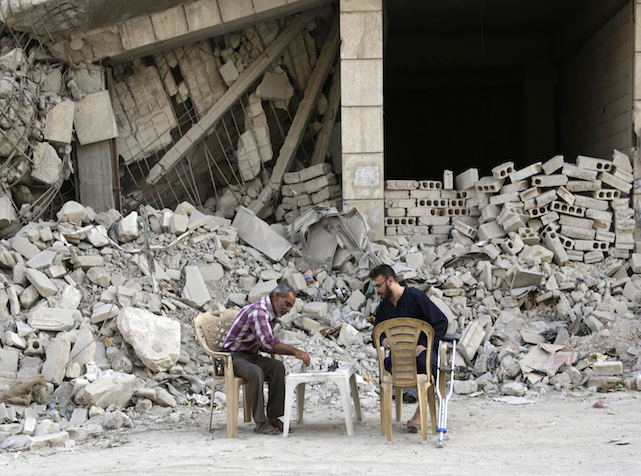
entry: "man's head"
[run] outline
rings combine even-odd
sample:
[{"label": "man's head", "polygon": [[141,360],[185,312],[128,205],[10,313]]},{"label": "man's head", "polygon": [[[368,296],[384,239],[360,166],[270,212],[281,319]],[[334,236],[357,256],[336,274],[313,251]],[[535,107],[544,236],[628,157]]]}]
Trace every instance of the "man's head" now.
[{"label": "man's head", "polygon": [[389,265],[382,264],[372,269],[369,274],[370,279],[373,281],[376,293],[385,300],[389,300],[392,296],[392,290],[390,287],[393,283],[397,282],[397,278],[395,272]]},{"label": "man's head", "polygon": [[270,298],[274,312],[276,317],[280,317],[290,312],[296,300],[293,290],[288,284],[282,283],[272,290],[270,294]]}]

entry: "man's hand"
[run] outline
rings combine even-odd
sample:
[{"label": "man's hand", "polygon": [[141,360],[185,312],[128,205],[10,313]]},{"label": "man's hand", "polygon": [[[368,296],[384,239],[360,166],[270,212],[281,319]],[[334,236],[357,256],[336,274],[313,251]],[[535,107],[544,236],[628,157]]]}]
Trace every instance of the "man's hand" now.
[{"label": "man's hand", "polygon": [[420,357],[419,356],[422,352],[427,350],[427,348],[426,347],[422,345],[418,345],[416,348],[416,357]]},{"label": "man's hand", "polygon": [[382,348],[389,349],[390,347],[390,346],[388,338],[384,338],[381,344],[384,347]]},{"label": "man's hand", "polygon": [[298,359],[302,360],[305,365],[308,366],[310,365],[310,358],[307,352],[306,352],[296,349],[296,350],[293,355]]}]

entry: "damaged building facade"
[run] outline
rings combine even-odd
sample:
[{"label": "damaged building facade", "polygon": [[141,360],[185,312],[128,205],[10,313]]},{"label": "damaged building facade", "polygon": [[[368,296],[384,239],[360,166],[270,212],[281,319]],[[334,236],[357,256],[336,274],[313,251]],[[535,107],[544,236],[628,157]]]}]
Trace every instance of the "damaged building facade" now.
[{"label": "damaged building facade", "polygon": [[[454,383],[457,394],[496,391],[521,397],[528,389],[618,386],[641,389],[638,324],[641,264],[637,232],[638,136],[641,132],[641,33],[637,0],[468,1],[298,0],[31,1],[0,0],[0,269],[0,317],[9,316],[0,351],[4,388],[33,378],[33,401],[45,403],[44,393],[81,404],[72,429],[132,401],[140,413],[156,405],[173,408],[204,395],[211,364],[196,347],[190,322],[196,312],[243,305],[267,294],[279,282],[288,281],[302,299],[281,330],[292,342],[307,339],[320,365],[348,359],[364,375],[376,379],[377,365],[366,341],[377,299],[367,280],[367,268],[380,262],[396,266],[400,277],[425,291],[448,318],[451,331],[463,331],[459,360],[464,375]],[[100,372],[88,363],[129,376],[111,376],[111,401],[90,386],[86,375]],[[358,382],[368,401],[378,403],[374,385]],[[0,420],[16,420],[16,415],[0,405]],[[37,415],[28,414],[29,434],[35,436]],[[142,368],[148,378],[134,386],[133,374]],[[223,407],[221,394],[212,389],[210,397]]]},{"label": "damaged building facade", "polygon": [[[638,38],[635,1],[591,2],[589,6],[572,2],[492,2],[479,11],[467,1],[447,2],[318,1],[245,1],[139,2],[135,8],[115,0],[104,2],[2,2],[3,23],[15,33],[5,36],[6,96],[23,96],[28,108],[10,107],[4,119],[2,142],[4,194],[1,220],[22,224],[44,212],[61,188],[98,212],[114,207],[129,212],[145,202],[159,209],[187,201],[231,218],[239,204],[272,221],[288,223],[315,204],[359,209],[367,219],[374,240],[387,236],[427,236],[432,245],[444,239],[459,221],[476,228],[484,222],[480,212],[491,194],[522,192],[535,186],[530,177],[495,176],[490,169],[512,161],[514,172],[561,154],[571,166],[579,155],[611,161],[615,149],[636,161],[635,108],[641,97],[636,81]],[[583,196],[613,189],[632,197],[629,187],[599,177],[577,188]],[[324,177],[306,188],[289,173],[323,163],[330,166]],[[526,229],[532,202],[516,201]],[[476,187],[476,180],[502,179],[502,186]],[[558,189],[554,178],[535,188],[541,193]],[[632,172],[618,166],[619,176],[629,186]],[[393,179],[416,180],[400,189]],[[513,201],[504,196],[498,205]]]}]

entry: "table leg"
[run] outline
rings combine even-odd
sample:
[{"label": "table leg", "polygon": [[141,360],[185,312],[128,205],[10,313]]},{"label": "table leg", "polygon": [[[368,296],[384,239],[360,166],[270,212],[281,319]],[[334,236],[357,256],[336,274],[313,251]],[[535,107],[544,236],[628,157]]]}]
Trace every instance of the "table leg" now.
[{"label": "table leg", "polygon": [[287,437],[289,432],[293,399],[295,387],[289,382],[286,383],[285,400],[285,407],[283,426],[283,437]]},{"label": "table leg", "polygon": [[349,384],[347,379],[346,379],[339,382],[335,382],[338,384],[340,390],[343,407],[343,409],[347,430],[348,435],[353,436],[353,425],[351,411],[350,393]]},{"label": "table leg", "polygon": [[303,412],[304,408],[305,390],[305,383],[303,382],[298,384],[296,393],[297,395],[297,420],[299,424],[303,424]]},{"label": "table leg", "polygon": [[356,382],[356,377],[353,373],[350,378],[350,383],[351,391],[355,409],[357,421],[362,421],[361,411],[358,390]]}]

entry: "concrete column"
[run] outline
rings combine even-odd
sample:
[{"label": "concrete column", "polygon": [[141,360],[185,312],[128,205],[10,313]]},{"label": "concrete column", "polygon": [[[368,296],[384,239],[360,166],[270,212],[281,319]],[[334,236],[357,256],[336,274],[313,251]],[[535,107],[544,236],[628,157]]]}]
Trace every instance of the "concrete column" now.
[{"label": "concrete column", "polygon": [[[79,200],[85,206],[89,206],[97,213],[115,208],[114,189],[113,163],[111,147],[111,140],[103,140],[94,143],[83,145],[76,143],[78,190]],[[93,67],[85,76],[76,77],[76,82],[79,89],[84,93],[89,95],[100,92],[106,89],[104,68]]]},{"label": "concrete column", "polygon": [[[635,0],[633,7],[634,9],[633,16],[634,20],[633,24],[634,32],[633,87],[633,121],[636,138],[636,148],[632,150],[631,157],[633,168],[635,181],[641,177],[641,158],[640,154],[641,136],[641,22],[641,0]],[[636,225],[634,235],[636,241],[634,253],[640,253],[641,227],[641,194],[637,192],[636,187],[633,187],[631,196],[632,200],[631,206],[634,208],[636,217]]]},{"label": "concrete column", "polygon": [[384,143],[383,106],[383,19],[382,0],[340,0],[340,19],[341,47],[340,51],[341,91],[342,182],[344,211],[355,207],[363,214],[371,229],[370,239],[377,240],[384,237]]}]

